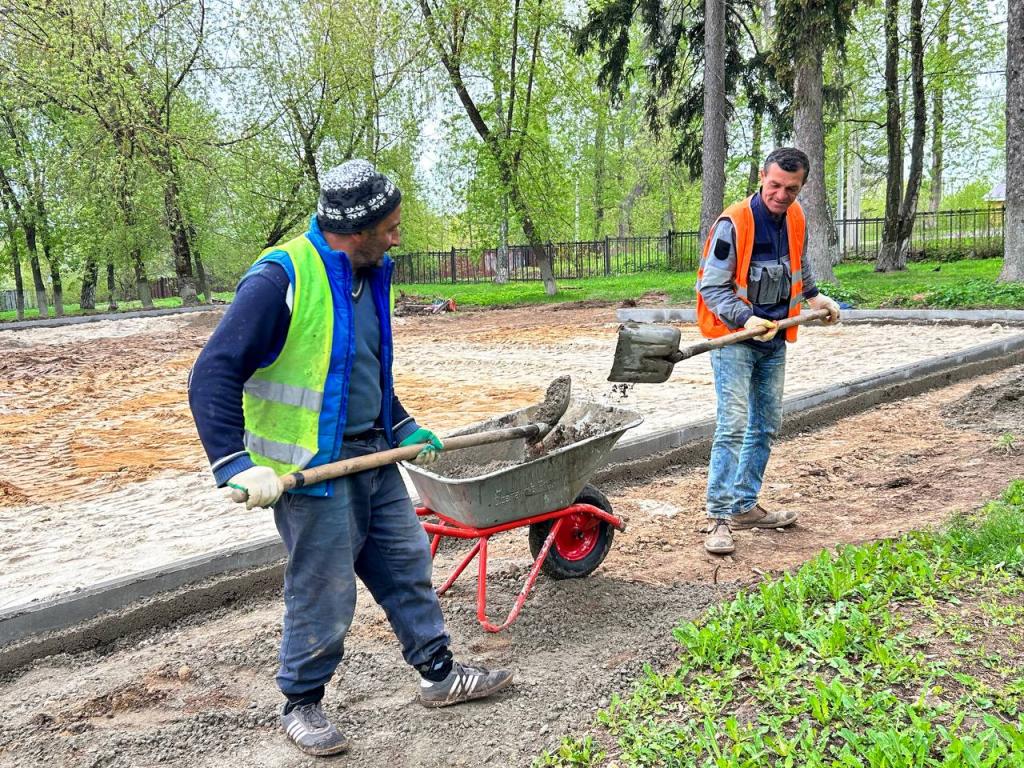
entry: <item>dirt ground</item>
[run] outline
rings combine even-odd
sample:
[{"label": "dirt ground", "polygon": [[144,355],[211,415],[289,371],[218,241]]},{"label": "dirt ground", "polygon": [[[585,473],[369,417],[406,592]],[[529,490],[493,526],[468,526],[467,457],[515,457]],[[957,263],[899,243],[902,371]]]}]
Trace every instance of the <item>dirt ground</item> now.
[{"label": "dirt ground", "polygon": [[[327,712],[354,739],[351,753],[325,764],[360,766],[528,766],[542,749],[556,746],[563,733],[585,731],[612,694],[627,691],[646,661],[663,667],[675,657],[670,628],[735,590],[843,542],[862,542],[938,524],[998,494],[1010,480],[1024,473],[1020,452],[999,436],[1024,429],[1020,395],[1024,387],[1024,365],[885,406],[779,442],[770,464],[762,502],[799,510],[800,524],[789,530],[740,532],[736,556],[718,559],[702,552],[700,529],[705,469],[679,466],[643,480],[603,488],[617,512],[630,518],[626,532],[617,536],[605,564],[589,578],[571,581],[541,580],[518,622],[500,635],[485,635],[475,621],[473,575],[467,573],[442,600],[458,657],[515,668],[516,686],[492,701],[429,711],[415,703],[415,675],[403,664],[382,612],[362,592],[356,620],[346,642],[347,659],[328,688]],[[281,609],[278,597],[267,597],[198,616],[96,652],[44,659],[0,681],[0,766],[138,767],[162,765],[221,768],[307,766],[318,763],[290,748],[277,726],[278,695],[272,683]],[[525,530],[498,536],[492,544],[489,592],[492,618],[508,608],[530,565]],[[441,577],[453,567],[457,552],[442,550],[435,569]]]},{"label": "dirt ground", "polygon": [[[218,320],[219,311],[163,317],[123,319],[63,327],[0,332],[0,596],[0,609],[72,591],[193,556],[276,535],[270,516],[229,503],[214,487],[188,411],[185,393],[188,370]],[[645,415],[645,423],[625,435],[624,441],[703,418],[715,407],[710,369],[706,355],[678,365],[669,382],[617,391],[606,381],[617,334],[614,305],[564,305],[396,318],[396,387],[405,405],[421,423],[442,433],[541,401],[546,387],[558,374],[570,373],[576,397],[629,408]],[[862,326],[806,327],[789,357],[786,393],[794,395],[1021,332],[1010,327]],[[693,326],[682,327],[684,345],[698,338]]]}]

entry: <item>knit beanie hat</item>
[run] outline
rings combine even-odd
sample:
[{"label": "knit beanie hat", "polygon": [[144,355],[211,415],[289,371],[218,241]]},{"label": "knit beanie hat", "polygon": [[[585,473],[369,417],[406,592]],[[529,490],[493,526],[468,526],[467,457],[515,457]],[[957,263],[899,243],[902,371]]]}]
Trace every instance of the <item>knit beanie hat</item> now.
[{"label": "knit beanie hat", "polygon": [[317,210],[317,220],[321,230],[341,234],[350,234],[371,228],[391,213],[400,203],[401,193],[389,178],[375,169],[371,163],[362,159],[353,159],[331,169],[322,178]]}]

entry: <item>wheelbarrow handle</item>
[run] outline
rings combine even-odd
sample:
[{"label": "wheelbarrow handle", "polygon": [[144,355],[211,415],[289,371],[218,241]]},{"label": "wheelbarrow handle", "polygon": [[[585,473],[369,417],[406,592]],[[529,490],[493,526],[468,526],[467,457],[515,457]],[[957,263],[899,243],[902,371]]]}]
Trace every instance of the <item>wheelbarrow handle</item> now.
[{"label": "wheelbarrow handle", "polygon": [[[668,358],[672,364],[691,358],[696,355],[727,346],[739,342],[753,339],[758,336],[763,335],[764,331],[759,329],[747,329],[681,348]],[[818,309],[785,318],[776,323],[779,331],[814,320],[825,320],[829,315],[829,311],[825,309]]]}]

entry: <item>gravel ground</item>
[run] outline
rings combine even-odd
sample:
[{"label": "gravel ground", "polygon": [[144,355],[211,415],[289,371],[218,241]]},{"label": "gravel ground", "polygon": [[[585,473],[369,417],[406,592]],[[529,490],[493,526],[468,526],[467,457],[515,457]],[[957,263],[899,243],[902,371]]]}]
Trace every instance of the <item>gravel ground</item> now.
[{"label": "gravel ground", "polygon": [[[0,679],[0,768],[273,767],[277,768],[331,764],[381,768],[501,765],[528,767],[542,750],[555,748],[564,734],[592,731],[595,713],[617,693],[628,693],[647,662],[660,669],[672,665],[677,649],[671,638],[671,628],[742,586],[798,564],[838,543],[868,541],[938,524],[995,496],[1023,471],[1019,456],[996,439],[1008,423],[1001,408],[990,408],[969,420],[953,419],[983,396],[993,403],[1018,404],[1024,366],[882,406],[779,442],[774,452],[762,499],[768,507],[791,506],[801,513],[798,525],[786,531],[738,532],[736,555],[721,559],[705,554],[701,545],[703,467],[678,466],[655,475],[604,489],[616,511],[629,517],[626,533],[617,534],[606,562],[586,580],[540,580],[516,624],[500,634],[484,634],[477,624],[473,573],[465,574],[442,599],[458,659],[515,669],[516,684],[495,698],[446,709],[426,710],[415,701],[417,677],[404,663],[384,615],[362,591],[343,666],[328,688],[326,711],[354,740],[351,753],[330,761],[307,758],[291,747],[278,728],[279,695],[273,683],[281,613],[280,596],[251,599],[86,653],[45,658]],[[496,536],[491,546],[488,599],[492,620],[507,612],[531,564],[524,530]],[[434,574],[444,577],[457,562],[460,550],[454,544],[440,551]]]}]

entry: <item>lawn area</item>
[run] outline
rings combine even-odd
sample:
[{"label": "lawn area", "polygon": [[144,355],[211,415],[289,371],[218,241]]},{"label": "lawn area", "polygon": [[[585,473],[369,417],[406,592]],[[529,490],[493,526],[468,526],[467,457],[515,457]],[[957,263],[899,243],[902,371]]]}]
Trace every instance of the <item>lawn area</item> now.
[{"label": "lawn area", "polygon": [[908,768],[920,766],[1024,766],[1024,500],[1024,479],[1019,479],[975,516],[959,518],[943,532],[910,534],[899,539],[825,552],[795,573],[768,580],[673,631],[679,650],[680,666],[663,674],[649,669],[630,696],[612,698],[589,735],[565,737],[558,750],[538,756],[534,766],[774,766],[811,766],[837,768]]},{"label": "lawn area", "polygon": [[[835,269],[839,286],[823,285],[826,293],[857,308],[897,307],[910,308],[1024,308],[1024,283],[1004,284],[996,283],[1003,263],[1001,259],[976,259],[947,262],[917,262],[909,264],[907,270],[896,273],[875,273],[871,263],[841,264]],[[493,283],[459,284],[444,283],[397,285],[395,289],[417,297],[454,299],[458,306],[482,307],[586,301],[605,301],[616,303],[653,293],[665,295],[668,304],[681,305],[695,301],[696,272],[653,271],[630,275],[558,281],[558,295],[548,298],[540,281],[510,283],[499,285]],[[154,300],[159,308],[180,306],[180,298]],[[119,311],[141,310],[139,301],[119,303]],[[0,322],[15,320],[15,311],[0,311]],[[69,315],[81,314],[77,304],[66,304],[64,312]],[[231,301],[234,293],[215,293],[216,300]],[[26,310],[26,320],[38,317],[37,310]]]},{"label": "lawn area", "polygon": [[[64,303],[64,315],[76,315],[108,314],[107,302],[97,302],[97,308],[93,310],[82,311],[78,303]],[[166,298],[153,300],[154,308],[158,309],[175,308],[181,306],[181,301],[179,297]],[[117,312],[137,311],[142,310],[141,301],[136,300],[118,302]],[[17,319],[15,310],[0,311],[0,322],[13,321]],[[233,292],[214,293],[214,299],[224,302],[229,302],[234,296]],[[25,309],[25,320],[31,320],[40,318],[37,308]],[[53,318],[53,310],[51,306],[49,317]]]},{"label": "lawn area", "polygon": [[[870,263],[841,264],[835,269],[839,286],[823,285],[825,292],[858,308],[898,307],[915,308],[1024,308],[1024,284],[1000,285],[997,281],[1002,265],[1002,259],[979,259],[950,262],[922,262],[909,264],[907,270],[896,273],[876,273]],[[559,293],[554,297],[547,297],[540,282],[511,283],[499,286],[490,283],[472,284],[421,284],[396,286],[401,290],[418,296],[452,298],[461,306],[484,306],[602,300],[614,302],[638,298],[649,293],[664,293],[671,304],[683,304],[695,301],[696,272],[648,272],[634,275],[559,281]]]}]

